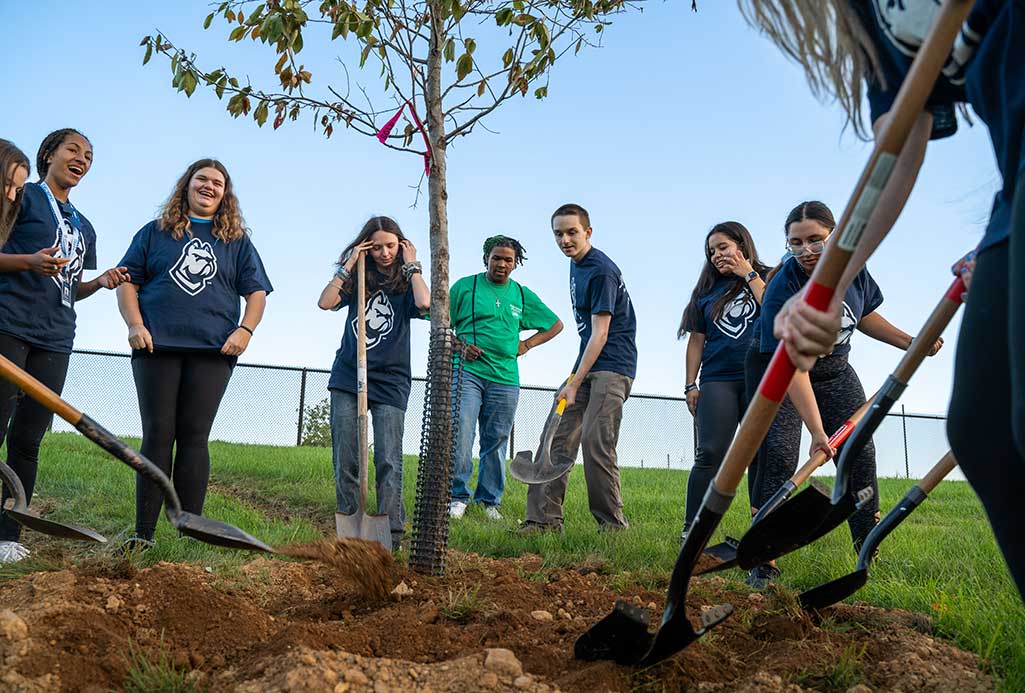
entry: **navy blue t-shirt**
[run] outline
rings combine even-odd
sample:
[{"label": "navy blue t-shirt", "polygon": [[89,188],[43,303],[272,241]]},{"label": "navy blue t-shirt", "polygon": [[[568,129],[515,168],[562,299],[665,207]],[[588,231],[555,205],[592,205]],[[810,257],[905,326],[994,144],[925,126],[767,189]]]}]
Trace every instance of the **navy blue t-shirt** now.
[{"label": "navy blue t-shirt", "polygon": [[[366,306],[367,392],[368,403],[390,405],[406,411],[411,386],[410,345],[410,320],[421,317],[410,285],[404,293],[391,293],[383,289],[368,290]],[[328,388],[357,395],[356,379],[358,317],[356,311],[357,297],[354,291],[347,296],[343,296],[341,305],[348,308],[342,340],[332,367]]]},{"label": "navy blue t-shirt", "polygon": [[[771,353],[775,351],[778,341],[773,334],[773,325],[776,315],[787,300],[800,291],[810,277],[795,259],[791,258],[784,262],[782,267],[769,283],[763,296],[761,316],[759,322],[760,352]],[[849,353],[851,337],[863,317],[875,311],[883,302],[882,292],[866,268],[862,268],[846,292],[842,307],[841,327],[832,355],[845,355]]]},{"label": "navy blue t-shirt", "polygon": [[239,298],[260,290],[270,293],[273,289],[257,250],[247,235],[228,243],[213,237],[211,222],[193,220],[187,233],[176,241],[169,232],[160,230],[159,221],[152,221],[137,232],[120,264],[127,268],[133,284],[138,286],[139,304],[144,323],[152,337],[155,349],[220,350],[230,334],[238,328],[241,314]]},{"label": "navy blue t-shirt", "polygon": [[574,371],[579,364],[592,332],[591,315],[607,312],[611,314],[608,338],[599,356],[591,368],[591,372],[610,371],[632,378],[636,375],[637,354],[636,343],[636,320],[635,313],[620,270],[612,260],[601,251],[592,247],[580,262],[571,261],[570,280],[570,291],[577,329],[581,343]]},{"label": "navy blue t-shirt", "polygon": [[744,381],[744,360],[755,334],[760,308],[749,288],[745,285],[737,295],[724,306],[720,316],[713,315],[713,309],[716,303],[735,283],[735,277],[719,276],[711,289],[697,300],[698,314],[693,324],[686,326],[689,331],[703,334],[705,338],[701,361],[700,378],[701,383],[723,381]]},{"label": "navy blue t-shirt", "polygon": [[[62,353],[72,352],[76,323],[74,302],[83,269],[96,269],[96,234],[89,220],[70,204],[57,201],[62,215],[67,221],[69,231],[74,225],[79,230],[80,238],[74,257],[56,277],[47,277],[31,271],[0,273],[0,332],[12,335],[36,347]],[[10,236],[0,252],[11,254],[32,254],[49,247],[59,247],[56,257],[69,257],[71,250],[71,238],[62,233],[41,184],[26,184],[20,209]],[[62,293],[69,281],[72,307],[63,306]]]},{"label": "navy blue t-shirt", "polygon": [[[1013,194],[1019,176],[1025,174],[1025,75],[1025,2],[1021,0],[976,0],[941,75],[928,100],[927,107],[934,115],[933,140],[956,132],[955,104],[967,100],[989,128],[1003,185],[995,200],[985,235],[979,247],[983,249],[1007,238]],[[850,0],[850,5],[859,16],[873,42],[885,80],[885,86],[872,75],[868,75],[868,98],[873,122],[891,109],[901,85],[936,13],[939,3],[935,0],[906,0],[902,2],[887,0]]]}]

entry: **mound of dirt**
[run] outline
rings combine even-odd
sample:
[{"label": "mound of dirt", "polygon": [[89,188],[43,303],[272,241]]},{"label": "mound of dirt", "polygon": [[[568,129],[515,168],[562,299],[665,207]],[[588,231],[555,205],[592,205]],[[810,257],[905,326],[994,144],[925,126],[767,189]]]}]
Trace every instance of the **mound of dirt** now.
[{"label": "mound of dirt", "polygon": [[137,572],[126,566],[79,568],[35,574],[0,586],[0,689],[18,691],[105,691],[122,687],[132,665],[130,653],[155,660],[163,654],[199,688],[224,691],[475,691],[617,691],[634,689],[755,692],[815,690],[892,691],[989,691],[995,688],[975,657],[931,636],[930,622],[919,614],[840,605],[814,618],[797,608],[793,594],[775,590],[762,595],[731,591],[720,576],[693,581],[687,607],[692,616],[708,606],[729,601],[737,610],[729,620],[670,660],[645,670],[575,660],[573,642],[620,598],[648,607],[656,624],[665,593],[615,582],[591,565],[545,573],[539,556],[500,560],[451,552],[444,578],[425,577],[370,554],[377,569],[355,570],[344,562],[358,549],[320,546],[296,553],[334,556],[341,563],[293,562],[261,557],[236,570],[213,573],[196,566],[162,563]]}]

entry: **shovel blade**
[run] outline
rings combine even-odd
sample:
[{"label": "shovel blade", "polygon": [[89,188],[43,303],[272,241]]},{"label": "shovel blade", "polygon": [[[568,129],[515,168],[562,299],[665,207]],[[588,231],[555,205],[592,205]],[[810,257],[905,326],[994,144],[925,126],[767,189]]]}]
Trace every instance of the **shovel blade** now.
[{"label": "shovel blade", "polygon": [[573,466],[573,460],[563,463],[554,463],[549,454],[543,454],[539,457],[537,463],[533,462],[533,454],[529,451],[518,452],[510,464],[509,469],[510,475],[522,482],[530,485],[548,483],[560,478],[571,470]]},{"label": "shovel blade", "polygon": [[106,543],[106,538],[93,530],[88,528],[70,524],[66,524],[47,519],[30,512],[11,508],[4,513],[23,526],[41,533],[57,537],[75,540],[90,541],[100,543]]},{"label": "shovel blade", "polygon": [[258,551],[273,553],[273,549],[266,544],[242,530],[232,525],[188,512],[182,511],[172,518],[172,525],[183,534],[209,544],[229,548]]},{"label": "shovel blade", "polygon": [[742,569],[749,569],[790,552],[804,545],[804,540],[829,514],[832,508],[830,492],[813,480],[809,486],[778,507],[761,521],[753,525],[741,540],[737,550],[738,563]]},{"label": "shovel blade", "polygon": [[868,575],[868,568],[858,570],[832,581],[803,592],[799,596],[799,601],[804,609],[821,609],[840,601],[852,595],[867,583]]},{"label": "shovel blade", "polygon": [[620,664],[637,664],[651,648],[655,636],[649,632],[650,618],[647,610],[632,605],[625,601],[617,600],[613,611],[596,623],[576,640],[574,648],[576,658],[586,661],[613,660]]},{"label": "shovel blade", "polygon": [[392,544],[390,524],[388,515],[370,515],[364,512],[349,515],[336,513],[336,535],[340,537],[364,539],[379,542],[386,550],[392,551]]}]

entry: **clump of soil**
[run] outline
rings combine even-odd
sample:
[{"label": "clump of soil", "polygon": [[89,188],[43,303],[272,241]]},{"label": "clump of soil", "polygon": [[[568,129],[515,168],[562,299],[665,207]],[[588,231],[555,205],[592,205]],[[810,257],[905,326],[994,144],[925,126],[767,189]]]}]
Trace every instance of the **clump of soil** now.
[{"label": "clump of soil", "polygon": [[277,547],[276,551],[288,556],[315,560],[335,568],[343,575],[351,579],[371,598],[380,599],[386,598],[392,586],[390,582],[390,569],[393,563],[392,555],[378,542],[359,539],[334,537],[306,544]]},{"label": "clump of soil", "polygon": [[336,565],[257,558],[240,569],[209,572],[197,566],[162,563],[143,570],[77,568],[34,574],[0,586],[0,690],[105,692],[122,686],[132,665],[129,650],[156,661],[162,654],[199,689],[253,693],[264,691],[550,691],[694,690],[755,692],[816,690],[857,691],[994,691],[977,658],[931,636],[929,621],[920,615],[843,604],[813,617],[798,609],[793,594],[777,589],[758,595],[738,591],[719,576],[692,581],[686,610],[693,619],[710,605],[731,602],[735,615],[683,651],[660,665],[641,670],[574,659],[573,642],[608,611],[618,598],[649,608],[656,624],[665,594],[600,574],[594,565],[543,572],[540,556],[496,560],[451,551],[444,578],[421,576],[396,563],[380,563],[387,599],[368,599],[365,587]]}]

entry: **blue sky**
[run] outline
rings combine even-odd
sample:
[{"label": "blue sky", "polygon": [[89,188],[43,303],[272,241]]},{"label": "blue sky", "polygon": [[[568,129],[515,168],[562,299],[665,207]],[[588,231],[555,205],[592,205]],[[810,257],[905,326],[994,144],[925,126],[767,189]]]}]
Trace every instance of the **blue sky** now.
[{"label": "blue sky", "polygon": [[[684,0],[648,3],[644,13],[622,16],[605,34],[605,47],[555,65],[547,100],[514,99],[487,121],[488,127],[456,143],[448,152],[451,279],[481,270],[481,241],[496,232],[518,237],[530,259],[513,277],[534,289],[571,328],[521,361],[522,382],[551,385],[566,375],[578,350],[568,296],[568,262],[554,246],[547,219],[557,205],[574,200],[591,210],[595,244],[620,264],[637,311],[639,358],[636,392],[682,394],[684,343],[675,339],[676,325],[702,264],[702,238],[713,223],[734,218],[749,227],[764,258],[775,261],[783,251],[782,219],[801,199],[824,199],[839,216],[870,149],[842,129],[840,108],[812,99],[799,69],[744,23],[733,2],[703,2],[695,15]],[[315,302],[339,252],[373,213],[393,215],[427,258],[427,204],[411,208],[421,167],[416,157],[387,150],[371,139],[340,130],[328,141],[303,120],[275,131],[231,118],[212,94],[200,91],[190,100],[171,89],[166,59],[142,67],[139,39],[158,29],[198,54],[204,66],[225,64],[267,86],[274,58],[263,46],[226,44],[223,23],[203,32],[204,1],[71,3],[42,0],[31,3],[4,3],[8,66],[0,136],[16,142],[33,158],[41,137],[67,125],[85,131],[95,146],[95,165],[71,198],[97,228],[100,269],[116,264],[136,231],[151,219],[184,168],[194,159],[212,155],[225,162],[276,290],[269,298],[267,314],[243,361],[329,367],[339,342],[343,316],[319,311]],[[887,300],[879,312],[914,334],[950,283],[949,264],[979,239],[999,180],[984,127],[962,125],[957,137],[931,144],[922,175],[900,222],[869,265]],[[104,292],[80,304],[77,347],[126,351],[128,339],[112,293]],[[956,322],[947,334],[947,349],[924,365],[903,400],[909,411],[942,413],[949,395]],[[851,360],[869,391],[880,384],[901,355],[858,334]],[[315,84],[337,83],[338,67],[329,58],[344,47],[310,35],[302,57],[314,70]],[[423,374],[426,358],[426,325],[414,330],[413,373]],[[477,54],[505,50],[481,38]],[[356,79],[374,82],[377,68]]]}]

